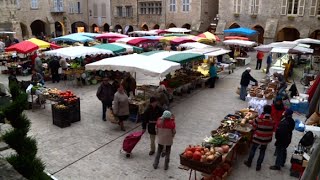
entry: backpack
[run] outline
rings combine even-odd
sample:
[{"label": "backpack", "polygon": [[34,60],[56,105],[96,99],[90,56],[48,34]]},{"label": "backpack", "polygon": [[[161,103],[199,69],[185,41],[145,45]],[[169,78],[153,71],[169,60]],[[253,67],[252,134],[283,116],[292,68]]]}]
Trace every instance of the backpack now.
[{"label": "backpack", "polygon": [[314,141],[314,136],[312,132],[310,131],[308,131],[301,139],[299,143],[300,144],[304,147],[307,147],[313,145]]}]

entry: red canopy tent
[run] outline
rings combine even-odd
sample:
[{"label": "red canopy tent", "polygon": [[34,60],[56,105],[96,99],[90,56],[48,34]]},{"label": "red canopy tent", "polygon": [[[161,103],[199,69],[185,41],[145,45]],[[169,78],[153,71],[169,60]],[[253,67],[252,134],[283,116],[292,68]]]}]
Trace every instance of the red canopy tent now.
[{"label": "red canopy tent", "polygon": [[223,38],[226,40],[244,40],[249,41],[249,38],[245,37],[237,36],[227,36]]},{"label": "red canopy tent", "polygon": [[35,44],[29,41],[22,41],[22,42],[15,44],[5,49],[6,52],[13,51],[15,51],[19,53],[25,54],[30,53],[38,49],[39,47]]}]

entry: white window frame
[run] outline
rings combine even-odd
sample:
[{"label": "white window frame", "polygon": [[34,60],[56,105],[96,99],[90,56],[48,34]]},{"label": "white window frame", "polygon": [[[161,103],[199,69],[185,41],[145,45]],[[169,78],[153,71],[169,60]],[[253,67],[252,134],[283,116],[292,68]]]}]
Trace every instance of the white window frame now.
[{"label": "white window frame", "polygon": [[305,3],[306,5],[305,1],[307,0],[299,0],[298,5],[298,16],[303,16],[304,14],[305,8]]},{"label": "white window frame", "polygon": [[82,13],[81,9],[82,9],[81,3],[82,2],[79,1],[75,2],[76,6],[76,9],[78,14]]},{"label": "white window frame", "polygon": [[[304,9],[304,5],[303,3],[303,8],[301,12],[300,8],[301,8],[300,5],[301,1],[305,2],[305,0],[286,0],[287,2],[287,15],[292,15],[290,16],[294,15],[293,16],[299,15],[299,17],[302,12],[302,16],[303,14]],[[290,9],[289,8],[289,2],[287,1],[292,1],[292,4],[291,11],[289,14]],[[297,9],[296,13],[294,13],[294,10]],[[295,6],[296,4],[297,6],[297,7]]]},{"label": "white window frame", "polygon": [[318,0],[309,0],[311,1],[310,4],[310,8],[309,15],[312,16],[316,16],[318,7]]},{"label": "white window frame", "polygon": [[177,0],[170,0],[169,7],[169,11],[172,12],[176,12],[177,8],[176,10],[176,6]]},{"label": "white window frame", "polygon": [[72,14],[74,13],[74,9],[73,11],[74,7],[73,2],[70,1],[69,4],[69,13]]},{"label": "white window frame", "polygon": [[287,15],[287,8],[288,4],[287,0],[282,0],[281,6],[280,15]]},{"label": "white window frame", "polygon": [[107,7],[106,3],[102,3],[101,6],[101,17],[107,17]]},{"label": "white window frame", "polygon": [[190,10],[190,0],[182,0],[182,12],[189,12]]},{"label": "white window frame", "polygon": [[140,14],[146,14],[146,3],[144,2],[140,2],[139,7],[140,5],[140,12],[139,10]]},{"label": "white window frame", "polygon": [[233,0],[233,13],[238,14],[242,13],[241,12],[241,5],[242,1],[240,0]]},{"label": "white window frame", "polygon": [[21,9],[21,0],[17,0],[15,1],[16,5],[16,6],[18,10]]},{"label": "white window frame", "polygon": [[39,1],[37,0],[31,0],[31,9],[39,9]]},{"label": "white window frame", "polygon": [[250,0],[250,6],[249,10],[250,8],[249,14],[254,15],[260,14],[259,13],[259,11],[260,7],[259,9],[260,5],[260,1],[262,0]]},{"label": "white window frame", "polygon": [[126,16],[124,17],[133,17],[133,7],[131,6],[125,6],[125,12]]},{"label": "white window frame", "polygon": [[93,17],[98,17],[98,5],[99,4],[95,3],[93,5],[93,13],[92,11]]},{"label": "white window frame", "polygon": [[320,16],[320,0],[316,0],[319,2],[317,2],[316,11],[316,15],[319,16]]},{"label": "white window frame", "polygon": [[116,6],[117,16],[118,17],[123,17],[123,7],[121,6]]}]

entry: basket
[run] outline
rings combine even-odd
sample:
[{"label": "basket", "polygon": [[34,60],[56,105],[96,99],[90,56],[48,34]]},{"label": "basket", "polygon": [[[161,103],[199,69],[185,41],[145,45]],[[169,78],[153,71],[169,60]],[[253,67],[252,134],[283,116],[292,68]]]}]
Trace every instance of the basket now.
[{"label": "basket", "polygon": [[222,157],[221,155],[215,158],[212,162],[208,163],[201,162],[199,161],[195,161],[191,159],[189,159],[183,156],[183,154],[180,154],[180,164],[185,166],[191,169],[201,172],[209,174],[211,174],[214,170],[222,161]]}]

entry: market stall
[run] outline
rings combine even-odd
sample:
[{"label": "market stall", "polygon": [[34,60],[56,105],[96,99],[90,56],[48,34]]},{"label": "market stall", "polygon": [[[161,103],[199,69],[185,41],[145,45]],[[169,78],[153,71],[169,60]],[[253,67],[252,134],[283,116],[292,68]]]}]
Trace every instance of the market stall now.
[{"label": "market stall", "polygon": [[85,35],[81,33],[74,33],[76,34],[71,34],[55,38],[50,41],[52,41],[56,42],[60,41],[65,42],[79,42],[83,43],[87,42],[94,41],[94,39]]},{"label": "market stall", "polygon": [[79,57],[83,57],[87,55],[107,54],[113,54],[113,52],[109,50],[102,49],[91,47],[79,46],[75,46],[73,47],[69,47],[53,50],[44,52],[45,55],[50,56],[57,56],[65,58],[73,59]]},{"label": "market stall", "polygon": [[195,42],[186,42],[188,43],[183,43],[179,45],[179,47],[189,49],[201,49],[213,47],[211,46],[203,43]]},{"label": "market stall", "polygon": [[113,42],[115,43],[109,43],[115,45],[122,47],[126,49],[127,53],[132,53],[132,52],[136,53],[140,53],[143,52],[143,49],[139,47],[133,46],[127,44],[119,43]]},{"label": "market stall", "polygon": [[246,54],[244,50],[243,52],[245,53],[240,53],[242,52],[241,47],[252,47],[256,45],[256,42],[251,41],[239,40],[226,40],[222,42],[226,45],[233,46],[237,46],[235,50],[236,51],[238,52],[238,55],[235,56],[235,60],[237,61],[237,65],[243,66],[249,64],[251,61],[251,57]]},{"label": "market stall", "polygon": [[127,50],[127,49],[121,46],[119,46],[115,44],[101,44],[93,46],[95,48],[107,50],[109,50],[113,52],[113,54],[120,54],[128,51]]},{"label": "market stall", "polygon": [[233,163],[238,153],[240,153],[246,149],[248,149],[251,137],[252,129],[252,120],[257,117],[258,113],[253,110],[249,109],[243,109],[233,114],[228,114],[221,122],[221,126],[217,129],[211,131],[210,137],[206,137],[200,145],[192,146],[187,147],[184,152],[180,154],[180,164],[179,168],[190,171],[189,174],[189,180],[192,176],[193,171],[196,180],[196,171],[200,172],[203,177],[210,179],[225,179],[227,175],[231,173]]}]

